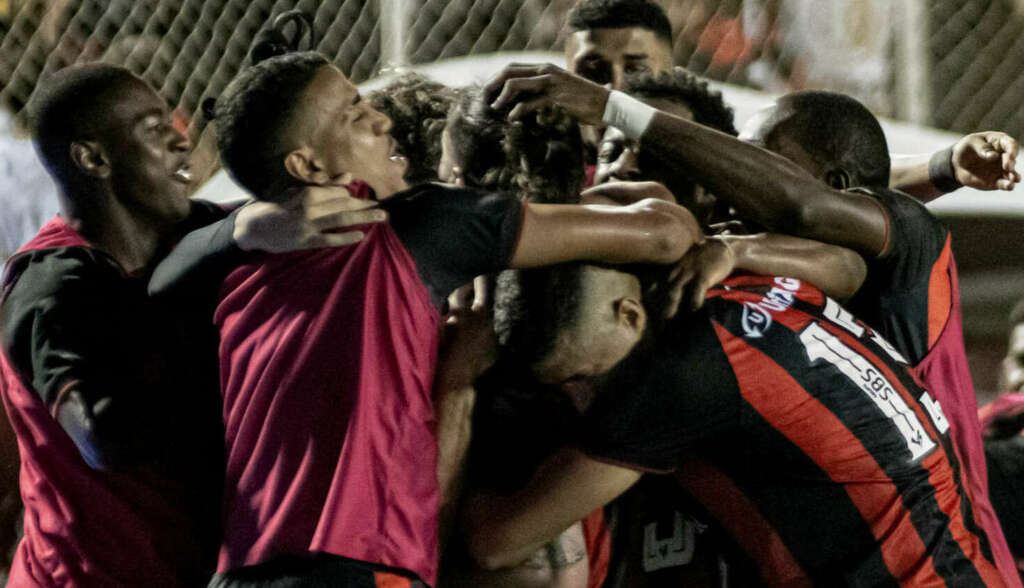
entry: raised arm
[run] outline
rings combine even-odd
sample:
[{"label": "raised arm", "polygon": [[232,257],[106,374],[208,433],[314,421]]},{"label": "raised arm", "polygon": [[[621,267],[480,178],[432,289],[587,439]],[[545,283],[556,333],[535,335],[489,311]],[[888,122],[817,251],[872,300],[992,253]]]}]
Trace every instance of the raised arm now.
[{"label": "raised arm", "polygon": [[[633,135],[641,140],[643,148],[673,162],[680,172],[688,175],[708,190],[737,208],[741,216],[755,221],[777,232],[792,234],[846,247],[873,258],[885,252],[888,218],[881,205],[869,196],[835,190],[814,178],[793,162],[756,146],[703,126],[650,108],[622,94],[616,94],[617,98],[644,112],[640,117],[646,123],[633,126]],[[515,119],[533,110],[554,104],[563,107],[583,123],[602,124],[609,96],[609,90],[550,65],[514,65],[508,67],[487,86],[493,107],[499,109],[512,107],[509,117]],[[610,124],[628,126],[622,118],[613,116]]]},{"label": "raised arm", "polygon": [[1019,146],[1017,141],[1006,133],[990,131],[967,135],[950,147],[932,154],[908,155],[893,155],[892,160],[890,187],[909,193],[924,203],[965,186],[980,190],[1001,190],[1010,191],[1022,178],[1015,169]]}]

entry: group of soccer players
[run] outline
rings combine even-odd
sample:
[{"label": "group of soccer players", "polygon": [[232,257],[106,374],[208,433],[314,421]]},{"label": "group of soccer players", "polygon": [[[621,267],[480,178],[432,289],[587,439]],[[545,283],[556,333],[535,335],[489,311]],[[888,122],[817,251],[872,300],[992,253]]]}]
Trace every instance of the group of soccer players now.
[{"label": "group of soccer players", "polygon": [[[874,115],[849,96],[808,91],[783,97],[738,133],[720,94],[672,63],[671,30],[662,8],[650,0],[581,0],[570,13],[566,71],[551,65],[511,65],[480,88],[450,89],[412,75],[367,98],[321,54],[294,50],[277,23],[258,39],[252,62],[209,107],[220,163],[253,200],[233,209],[187,198],[195,186],[188,141],[174,129],[164,100],[126,69],[97,64],[68,67],[43,82],[32,107],[33,138],[41,159],[60,187],[62,211],[6,264],[0,294],[0,389],[8,418],[0,438],[0,454],[20,462],[20,480],[0,479],[24,503],[23,532],[10,567],[9,586],[465,587],[802,586],[1022,586],[1017,567],[992,504],[977,406],[963,347],[957,279],[949,233],[920,203],[962,186],[1010,190],[1018,181],[1016,140],[998,131],[969,135],[945,151],[893,160]],[[1012,467],[991,478],[1003,523],[1015,519],[1013,489],[1023,481]]]}]

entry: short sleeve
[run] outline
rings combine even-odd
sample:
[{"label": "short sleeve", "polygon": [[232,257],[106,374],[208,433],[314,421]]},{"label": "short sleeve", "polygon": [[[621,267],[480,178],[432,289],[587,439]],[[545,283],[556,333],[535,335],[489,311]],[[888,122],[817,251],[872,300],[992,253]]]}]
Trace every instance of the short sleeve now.
[{"label": "short sleeve", "polygon": [[947,229],[920,203],[906,195],[894,191],[878,190],[867,192],[880,202],[889,217],[889,229],[888,242],[885,252],[878,259],[869,261],[869,271],[877,271],[885,275],[892,282],[906,286],[928,279],[933,265],[940,256],[949,233]]},{"label": "short sleeve", "polygon": [[583,451],[595,459],[647,472],[667,473],[675,470],[685,452],[738,426],[740,409],[740,394],[734,373],[707,316],[700,312],[673,322],[655,343],[648,342],[636,350],[602,381],[597,397],[584,416],[581,438]]},{"label": "short sleeve", "polygon": [[452,291],[477,276],[495,272],[507,267],[518,243],[522,220],[522,203],[511,195],[433,184],[425,184],[381,202],[381,207],[388,212],[391,226],[413,258],[433,297],[443,299]]},{"label": "short sleeve", "polygon": [[930,305],[939,302],[930,300],[930,285],[934,271],[942,270],[940,261],[949,236],[948,230],[920,203],[901,193],[884,190],[863,191],[881,203],[889,219],[888,243],[884,253],[877,258],[866,260],[868,272],[865,281],[848,305],[855,314],[880,331],[915,363],[927,355],[929,348],[929,331]]}]

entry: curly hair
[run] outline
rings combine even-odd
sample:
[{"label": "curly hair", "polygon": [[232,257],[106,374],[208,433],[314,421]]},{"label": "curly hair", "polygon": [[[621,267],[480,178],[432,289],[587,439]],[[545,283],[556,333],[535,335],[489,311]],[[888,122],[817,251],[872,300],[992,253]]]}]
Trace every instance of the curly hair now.
[{"label": "curly hair", "polygon": [[662,72],[656,76],[650,73],[641,74],[627,78],[626,91],[637,98],[646,99],[661,99],[684,105],[693,112],[695,122],[734,136],[739,135],[735,126],[733,109],[726,105],[721,92],[710,89],[707,81],[680,67],[676,67],[669,72]]},{"label": "curly hair", "polygon": [[568,18],[568,24],[574,31],[598,29],[629,28],[636,27],[652,31],[661,39],[671,44],[672,40],[672,30],[671,23],[662,7],[654,1],[648,0],[581,0],[572,9]]},{"label": "curly hair", "polygon": [[420,74],[410,73],[397,78],[385,87],[370,94],[368,98],[372,106],[389,117],[392,122],[391,135],[397,142],[399,151],[408,158],[409,164],[405,179],[411,185],[438,180],[437,172],[442,152],[441,139],[449,112],[459,96],[459,90],[431,80]]},{"label": "curly hair", "polygon": [[480,88],[470,88],[465,91],[449,116],[447,129],[455,152],[452,157],[459,163],[467,185],[488,189],[524,193],[531,201],[547,203],[577,203],[584,179],[584,147],[578,124],[559,109],[552,108],[533,113],[514,123],[507,122],[501,113],[491,109],[484,99]]},{"label": "curly hair", "polygon": [[300,97],[318,71],[329,63],[325,57],[316,52],[295,52],[271,57],[242,71],[215,105],[215,124],[218,148],[222,164],[236,181],[259,198],[273,197],[269,189],[284,176],[283,165],[271,161],[278,153],[278,143],[282,132],[301,102]]}]

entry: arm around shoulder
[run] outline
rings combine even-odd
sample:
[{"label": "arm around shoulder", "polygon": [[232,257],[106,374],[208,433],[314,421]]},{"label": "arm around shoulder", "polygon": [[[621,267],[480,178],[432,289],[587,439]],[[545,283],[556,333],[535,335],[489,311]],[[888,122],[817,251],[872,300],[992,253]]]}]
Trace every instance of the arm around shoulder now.
[{"label": "arm around shoulder", "polygon": [[590,261],[616,264],[625,263],[671,263],[679,259],[695,244],[703,241],[703,234],[693,216],[683,207],[657,199],[646,199],[628,206],[586,205],[557,205],[529,204],[524,207],[521,236],[510,262],[511,267],[521,268],[575,261]]}]

